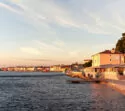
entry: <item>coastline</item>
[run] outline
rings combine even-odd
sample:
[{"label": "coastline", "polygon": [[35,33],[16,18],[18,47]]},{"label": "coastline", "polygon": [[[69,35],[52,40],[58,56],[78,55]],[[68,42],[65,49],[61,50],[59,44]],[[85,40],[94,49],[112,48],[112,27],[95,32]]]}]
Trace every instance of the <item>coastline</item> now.
[{"label": "coastline", "polygon": [[125,95],[125,86],[120,84],[109,82],[107,82],[106,85],[107,85],[113,89],[124,95]]},{"label": "coastline", "polygon": [[[104,84],[115,90],[124,95],[125,95],[125,81],[121,80],[115,80],[117,81],[109,80],[104,80],[99,82],[101,83],[99,84]],[[86,83],[87,79],[86,80],[85,79],[82,74],[83,73],[73,73],[75,74],[69,73],[71,74],[66,74],[66,75],[71,77],[74,78],[78,78],[83,79],[83,82],[84,80]],[[88,82],[90,82],[89,79]],[[76,82],[75,80],[74,84]],[[81,82],[80,80],[79,82]]]}]

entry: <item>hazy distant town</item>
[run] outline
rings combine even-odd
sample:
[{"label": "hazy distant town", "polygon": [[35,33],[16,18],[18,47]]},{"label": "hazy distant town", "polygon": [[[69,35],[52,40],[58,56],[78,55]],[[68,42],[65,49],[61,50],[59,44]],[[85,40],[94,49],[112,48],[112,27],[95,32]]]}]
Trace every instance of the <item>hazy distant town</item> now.
[{"label": "hazy distant town", "polygon": [[96,72],[107,73],[106,71],[110,72],[111,74],[113,73],[114,75],[114,72],[117,73],[123,74],[125,69],[125,53],[124,55],[125,49],[125,44],[124,46],[125,38],[125,33],[122,33],[122,37],[117,41],[116,46],[117,47],[110,49],[112,50],[107,50],[107,49],[101,52],[96,53],[91,56],[91,59],[86,59],[81,63],[76,62],[68,65],[62,64],[58,65],[44,66],[24,66],[8,67],[2,67],[1,66],[0,71],[10,71],[27,72],[65,72],[66,70],[79,71],[93,74],[94,76]]}]

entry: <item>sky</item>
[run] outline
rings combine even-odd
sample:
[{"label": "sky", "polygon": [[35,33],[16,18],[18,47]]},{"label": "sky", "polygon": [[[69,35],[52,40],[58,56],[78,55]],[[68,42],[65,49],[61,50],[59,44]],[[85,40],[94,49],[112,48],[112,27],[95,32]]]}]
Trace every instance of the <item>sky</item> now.
[{"label": "sky", "polygon": [[124,8],[125,0],[66,0],[0,0],[0,52],[1,50],[0,57],[0,66],[8,66],[31,65],[43,65],[66,64],[70,64],[76,62],[81,62],[85,59],[90,59],[92,55],[101,51],[114,48],[117,40],[121,38],[123,32],[125,32],[125,19]]}]

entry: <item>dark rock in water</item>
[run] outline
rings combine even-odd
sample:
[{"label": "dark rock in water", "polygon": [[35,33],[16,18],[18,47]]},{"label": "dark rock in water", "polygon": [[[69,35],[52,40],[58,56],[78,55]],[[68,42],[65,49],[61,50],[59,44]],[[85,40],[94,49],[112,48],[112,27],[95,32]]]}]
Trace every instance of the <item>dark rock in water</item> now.
[{"label": "dark rock in water", "polygon": [[70,82],[74,83],[80,83],[80,81],[74,80]]},{"label": "dark rock in water", "polygon": [[80,81],[78,80],[67,80],[68,83],[80,83]]},{"label": "dark rock in water", "polygon": [[96,80],[95,83],[100,83],[101,81],[100,80]]}]

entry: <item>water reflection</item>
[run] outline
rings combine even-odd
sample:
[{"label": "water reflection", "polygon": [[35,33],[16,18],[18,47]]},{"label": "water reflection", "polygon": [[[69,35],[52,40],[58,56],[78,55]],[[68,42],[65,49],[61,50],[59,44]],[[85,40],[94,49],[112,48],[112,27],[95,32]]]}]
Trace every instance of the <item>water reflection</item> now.
[{"label": "water reflection", "polygon": [[[66,82],[67,80],[72,79],[62,74],[57,73],[53,73],[56,75],[50,77],[49,73],[48,76],[32,77],[0,77],[0,111],[60,111],[102,111],[111,110],[116,111],[120,111],[125,110],[125,97],[119,93],[111,89],[105,85],[95,84],[70,84]],[[42,75],[43,74],[41,72],[40,75]],[[39,73],[35,73],[33,74],[37,74]],[[59,76],[54,76],[57,75]]]}]

